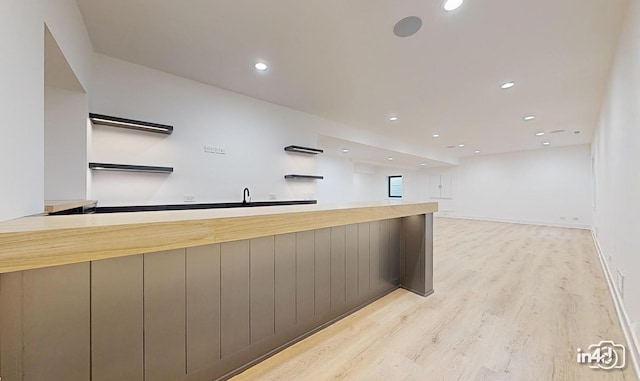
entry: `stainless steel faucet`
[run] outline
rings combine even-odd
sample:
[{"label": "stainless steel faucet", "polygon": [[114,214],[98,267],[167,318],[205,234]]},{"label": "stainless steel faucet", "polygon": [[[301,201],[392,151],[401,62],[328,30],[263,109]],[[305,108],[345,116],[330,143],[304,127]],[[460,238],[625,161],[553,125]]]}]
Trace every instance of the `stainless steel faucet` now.
[{"label": "stainless steel faucet", "polygon": [[243,204],[246,204],[247,202],[247,197],[249,198],[249,202],[251,201],[250,194],[250,192],[248,188],[246,186],[243,191]]}]

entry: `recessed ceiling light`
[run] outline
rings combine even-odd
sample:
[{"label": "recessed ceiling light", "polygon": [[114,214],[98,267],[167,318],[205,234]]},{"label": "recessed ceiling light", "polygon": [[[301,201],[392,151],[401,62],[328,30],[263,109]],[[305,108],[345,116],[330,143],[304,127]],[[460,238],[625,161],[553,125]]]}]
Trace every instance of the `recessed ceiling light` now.
[{"label": "recessed ceiling light", "polygon": [[550,142],[546,141],[541,143],[543,144],[542,145],[546,146],[550,145]]},{"label": "recessed ceiling light", "polygon": [[398,117],[396,116],[390,116],[389,119],[391,121],[397,121],[398,119]]},{"label": "recessed ceiling light", "polygon": [[344,153],[348,153],[349,151],[349,149],[345,148],[343,148],[342,151]]},{"label": "recessed ceiling light", "polygon": [[542,136],[546,133],[542,132],[539,132],[535,133],[535,136]]},{"label": "recessed ceiling light", "polygon": [[475,149],[474,154],[478,154],[482,151],[479,150],[476,150]]},{"label": "recessed ceiling light", "polygon": [[463,147],[466,145],[462,144],[458,144],[458,147]]},{"label": "recessed ceiling light", "polygon": [[507,89],[511,88],[515,86],[515,82],[511,81],[501,84],[500,87],[502,89]]},{"label": "recessed ceiling light", "polygon": [[262,71],[268,70],[267,69],[268,67],[266,63],[262,62],[257,62],[254,66],[257,70]]},{"label": "recessed ceiling light", "polygon": [[423,166],[426,166],[426,163],[422,163],[419,165]]},{"label": "recessed ceiling light", "polygon": [[444,4],[443,5],[443,9],[446,11],[452,11],[456,9],[462,5],[464,0],[445,0]]},{"label": "recessed ceiling light", "polygon": [[451,148],[456,148],[456,146],[454,145],[449,145],[451,146],[449,146],[445,147],[450,149]]},{"label": "recessed ceiling light", "polygon": [[555,134],[558,133],[562,133],[566,131],[563,129],[560,129],[551,131],[549,132]]},{"label": "recessed ceiling light", "polygon": [[580,130],[576,130],[575,132],[574,130],[574,134],[579,134],[582,132]]},{"label": "recessed ceiling light", "polygon": [[394,158],[392,157],[388,157],[389,162],[390,161],[394,160]]},{"label": "recessed ceiling light", "polygon": [[437,134],[433,134],[432,136],[433,138],[437,138],[441,135]]},{"label": "recessed ceiling light", "polygon": [[526,121],[530,121],[536,118],[535,117],[534,115],[527,115],[522,118]]}]

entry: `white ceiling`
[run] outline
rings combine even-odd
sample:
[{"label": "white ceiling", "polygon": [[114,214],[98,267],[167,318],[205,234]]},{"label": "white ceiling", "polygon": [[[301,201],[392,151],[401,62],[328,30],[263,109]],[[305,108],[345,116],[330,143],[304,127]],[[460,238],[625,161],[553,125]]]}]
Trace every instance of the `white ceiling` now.
[{"label": "white ceiling", "polygon": [[[551,141],[551,147],[589,143],[595,127],[620,28],[629,0],[466,0],[461,8],[452,12],[442,11],[442,0],[273,0],[269,1],[223,0],[158,1],[142,0],[77,0],[96,50],[101,53],[320,116],[358,128],[401,139],[424,148],[425,157],[470,156],[477,148],[483,154],[542,148],[542,141]],[[422,18],[422,29],[411,37],[399,38],[392,33],[396,21],[411,15]],[[257,72],[252,66],[260,59],[271,65],[266,72]],[[517,82],[516,87],[503,91],[498,86],[509,79]],[[537,119],[527,123],[521,118],[532,113]],[[398,115],[399,121],[389,122],[388,115]],[[536,131],[548,132],[544,137],[533,136]],[[547,134],[561,128],[565,133]],[[463,143],[465,147],[445,148]]]}]

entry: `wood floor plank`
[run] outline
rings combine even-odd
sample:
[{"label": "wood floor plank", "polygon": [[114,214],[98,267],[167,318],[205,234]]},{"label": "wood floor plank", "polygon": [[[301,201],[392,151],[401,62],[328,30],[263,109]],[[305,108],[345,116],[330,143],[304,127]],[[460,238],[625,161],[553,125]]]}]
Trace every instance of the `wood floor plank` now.
[{"label": "wood floor plank", "polygon": [[434,224],[434,295],[424,298],[400,289],[236,376],[233,380],[330,380],[337,379],[360,380],[588,380],[635,380],[632,368],[608,372],[598,371],[576,363],[577,347],[584,348],[603,339],[625,344],[590,233],[585,230],[467,220],[436,218]]}]

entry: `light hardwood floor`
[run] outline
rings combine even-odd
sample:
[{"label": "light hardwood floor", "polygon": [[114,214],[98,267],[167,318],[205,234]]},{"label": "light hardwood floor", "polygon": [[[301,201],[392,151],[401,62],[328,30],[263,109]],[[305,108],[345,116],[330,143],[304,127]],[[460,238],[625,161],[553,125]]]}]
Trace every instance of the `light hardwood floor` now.
[{"label": "light hardwood floor", "polygon": [[424,298],[403,290],[398,290],[340,321],[236,376],[233,380],[512,380],[635,380],[630,363],[623,372],[595,370],[576,363],[577,348],[584,348],[603,339],[626,345],[589,231],[573,229],[441,218],[436,218],[434,233],[434,295]]}]

